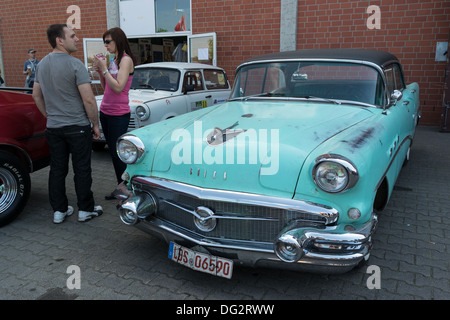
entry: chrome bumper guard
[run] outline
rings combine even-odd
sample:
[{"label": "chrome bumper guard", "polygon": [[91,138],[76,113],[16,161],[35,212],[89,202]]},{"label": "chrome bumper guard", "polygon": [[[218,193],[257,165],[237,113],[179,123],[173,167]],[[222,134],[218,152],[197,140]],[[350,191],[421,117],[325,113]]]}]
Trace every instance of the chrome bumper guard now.
[{"label": "chrome bumper guard", "polygon": [[[121,219],[125,224],[134,225],[143,231],[159,237],[168,242],[175,242],[194,249],[234,260],[237,264],[262,267],[270,267],[317,272],[336,273],[346,272],[357,266],[363,259],[367,260],[372,245],[371,236],[377,226],[377,217],[374,213],[368,222],[359,224],[337,225],[338,212],[332,208],[306,202],[262,196],[199,188],[165,180],[145,177],[135,177],[132,181],[133,191],[129,191],[122,187],[122,192],[116,192],[116,198],[123,200],[118,208]],[[316,222],[294,221],[281,230],[273,242],[240,240],[221,238],[210,238],[159,218],[156,215],[160,199],[151,192],[152,188],[156,188],[189,194],[201,198],[217,198],[236,201],[262,205],[272,205],[293,207],[297,209],[306,210],[325,219],[325,224],[320,224]],[[202,215],[196,216],[196,211],[192,211],[193,218],[205,223],[216,216]]]}]

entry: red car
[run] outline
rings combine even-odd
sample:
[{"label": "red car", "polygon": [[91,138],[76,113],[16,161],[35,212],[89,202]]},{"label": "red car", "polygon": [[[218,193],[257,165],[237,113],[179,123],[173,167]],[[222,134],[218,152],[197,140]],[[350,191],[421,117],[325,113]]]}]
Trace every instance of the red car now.
[{"label": "red car", "polygon": [[25,206],[30,194],[30,173],[50,165],[50,152],[47,144],[45,135],[46,125],[46,119],[40,112],[35,104],[31,94],[24,89],[6,88],[0,88],[0,226],[3,226],[15,219]]}]

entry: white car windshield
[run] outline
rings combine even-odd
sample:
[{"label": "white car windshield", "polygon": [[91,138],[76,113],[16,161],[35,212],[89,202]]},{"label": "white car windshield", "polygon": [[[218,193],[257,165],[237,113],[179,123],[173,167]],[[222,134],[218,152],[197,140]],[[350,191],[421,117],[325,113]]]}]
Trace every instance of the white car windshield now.
[{"label": "white car windshield", "polygon": [[380,106],[384,104],[384,84],[378,71],[373,67],[362,64],[335,62],[293,61],[291,62],[271,62],[259,63],[243,66],[237,75],[231,98],[254,97],[268,97],[320,99],[326,99],[330,101],[345,100]]},{"label": "white car windshield", "polygon": [[151,89],[155,90],[176,91],[178,90],[180,75],[180,71],[175,69],[159,68],[150,68],[136,68],[134,74],[133,79],[131,85],[131,89]]}]

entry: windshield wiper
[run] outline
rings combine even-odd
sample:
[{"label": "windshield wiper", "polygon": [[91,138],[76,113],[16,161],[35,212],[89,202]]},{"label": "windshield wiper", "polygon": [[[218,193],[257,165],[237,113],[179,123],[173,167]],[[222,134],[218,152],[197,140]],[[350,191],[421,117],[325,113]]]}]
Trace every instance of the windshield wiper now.
[{"label": "windshield wiper", "polygon": [[319,99],[319,100],[331,103],[340,105],[342,103],[340,102],[332,99],[322,98],[324,97],[319,97],[307,95],[306,96],[302,96],[297,98],[314,99]]},{"label": "windshield wiper", "polygon": [[137,87],[133,87],[130,89],[144,88],[148,89],[152,89],[156,91],[156,90],[158,90],[149,84],[141,84]]},{"label": "windshield wiper", "polygon": [[253,98],[264,97],[280,96],[280,95],[272,93],[273,92],[264,92],[266,93],[261,93],[252,95],[239,97],[233,98],[230,100],[244,100]]}]

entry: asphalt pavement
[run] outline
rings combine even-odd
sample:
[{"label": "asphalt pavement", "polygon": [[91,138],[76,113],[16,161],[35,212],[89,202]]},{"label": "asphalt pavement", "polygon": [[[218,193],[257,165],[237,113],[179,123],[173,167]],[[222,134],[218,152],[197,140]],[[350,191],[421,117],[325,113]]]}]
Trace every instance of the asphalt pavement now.
[{"label": "asphalt pavement", "polygon": [[[84,223],[77,222],[77,211],[63,223],[58,225],[52,223],[52,214],[47,191],[48,168],[32,173],[32,195],[22,214],[12,223],[0,229],[0,300],[214,300],[226,301],[231,300],[262,301],[266,300],[353,299],[383,300],[400,299],[413,300],[450,299],[450,218],[450,133],[442,133],[435,127],[418,127],[409,163],[402,171],[388,206],[380,216],[371,257],[367,265],[341,275],[327,275],[242,267],[235,267],[231,280],[219,278],[192,270],[175,263],[167,258],[168,245],[160,240],[122,223],[115,207],[117,202],[103,199],[115,186],[113,168],[107,151],[93,152],[93,188],[97,203],[103,206],[104,215]],[[70,204],[77,208],[72,173],[67,177],[67,188]]]}]

